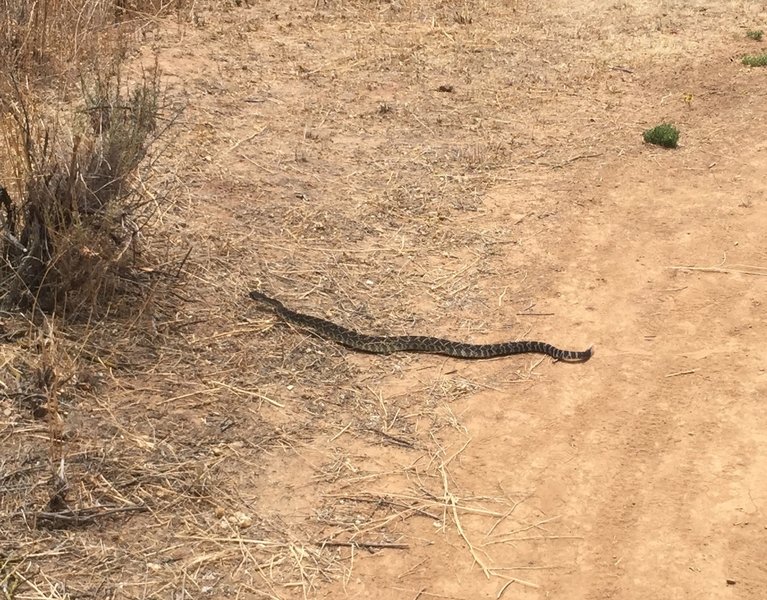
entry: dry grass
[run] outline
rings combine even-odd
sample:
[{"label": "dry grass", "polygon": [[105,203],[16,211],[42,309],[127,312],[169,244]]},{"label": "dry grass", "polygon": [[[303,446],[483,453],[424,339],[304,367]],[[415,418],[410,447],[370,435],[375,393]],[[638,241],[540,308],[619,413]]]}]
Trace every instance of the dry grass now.
[{"label": "dry grass", "polygon": [[125,287],[126,282],[137,285],[135,274],[140,266],[140,239],[151,231],[152,218],[158,207],[147,196],[138,169],[158,134],[156,124],[159,107],[159,83],[156,70],[135,87],[126,89],[117,72],[84,84],[85,102],[78,109],[79,121],[59,118],[51,125],[52,116],[39,110],[41,104],[30,89],[22,89],[16,80],[7,81],[11,96],[2,106],[6,115],[2,128],[6,152],[2,155],[5,209],[3,228],[5,262],[1,270],[2,305],[8,310],[18,307],[79,318],[110,305],[116,288]]},{"label": "dry grass", "polygon": [[[76,576],[93,567],[91,540],[80,540],[75,532],[148,510],[143,495],[163,486],[181,485],[186,491],[205,485],[199,462],[179,455],[168,460],[156,455],[157,443],[116,423],[107,429],[101,411],[113,415],[113,409],[98,398],[126,350],[140,345],[158,284],[183,266],[164,236],[155,237],[168,190],[151,182],[152,145],[174,116],[162,111],[158,70],[146,71],[144,78],[128,82],[122,78],[126,36],[148,17],[168,10],[158,3],[44,2],[4,2],[0,14],[0,61],[2,68],[0,115],[0,201],[2,205],[2,260],[0,276],[4,344],[0,353],[0,392],[3,398],[2,432],[14,442],[0,457],[1,511],[5,523],[0,551],[0,587],[7,598],[61,598],[77,594],[77,584],[68,588],[65,574],[38,568],[39,561],[70,559],[65,569]],[[143,472],[140,467],[151,456],[158,468]],[[90,429],[101,431],[103,436],[87,436]]]},{"label": "dry grass", "polygon": [[75,80],[102,56],[125,56],[127,40],[125,34],[140,30],[154,19],[175,12],[180,15],[188,3],[183,0],[78,0],[70,2],[62,0],[41,0],[33,3],[22,0],[2,0],[0,7],[0,58],[3,70],[33,77],[43,77],[59,86],[62,81]]},{"label": "dry grass", "polygon": [[[267,347],[291,347],[274,340],[253,346],[242,338],[262,328],[256,322],[199,345],[187,345],[172,335],[143,340],[141,334],[100,349],[91,360],[65,361],[83,350],[77,331],[67,328],[74,341],[44,334],[36,343],[44,349],[40,362],[28,366],[31,372],[47,374],[42,394],[17,391],[3,419],[3,431],[14,439],[13,453],[4,453],[1,477],[6,490],[0,508],[8,523],[2,554],[7,559],[4,575],[29,597],[53,598],[70,594],[100,594],[142,597],[142,590],[206,593],[238,589],[284,597],[292,589],[309,596],[321,582],[350,578],[355,562],[368,553],[408,551],[414,545],[402,537],[407,521],[424,518],[447,536],[457,529],[489,575],[504,576],[503,566],[492,563],[491,547],[501,534],[512,537],[530,524],[530,512],[517,507],[521,500],[503,493],[496,497],[462,496],[448,469],[463,448],[450,452],[435,447],[434,435],[443,427],[454,427],[449,404],[470,389],[460,378],[434,381],[425,392],[430,401],[421,407],[409,396],[391,397],[345,389],[344,358],[321,356],[298,367],[307,343],[321,350],[326,344],[307,340],[284,356]],[[200,366],[220,355],[222,347],[231,353],[229,366],[217,362],[216,377],[183,386]],[[148,376],[144,387],[126,371],[166,370],[174,364],[165,386]],[[263,472],[261,457],[285,455],[285,473]],[[165,357],[136,362],[149,347],[161,349]],[[254,393],[283,400],[282,404],[254,401]],[[390,456],[385,471],[373,465],[382,455]],[[286,396],[283,384],[293,380],[298,388]],[[317,451],[316,439],[328,439],[328,449]],[[303,487],[302,464],[312,487]],[[434,452],[424,464],[418,464],[424,452]],[[295,396],[305,397],[306,408],[293,401]],[[205,423],[186,417],[204,413]],[[488,531],[484,539],[471,532]],[[265,478],[269,487],[256,483]]]},{"label": "dry grass", "polygon": [[62,2],[53,0],[29,3],[6,0],[0,24],[0,64],[4,76],[0,84],[0,135],[4,142],[0,162],[0,201],[2,205],[2,306],[6,309],[21,308],[90,318],[111,304],[114,288],[131,281],[138,271],[139,238],[147,237],[160,206],[144,165],[153,142],[162,134],[173,116],[161,113],[159,73],[156,66],[144,73],[143,80],[127,82],[122,78],[129,36],[145,23],[173,10],[180,11],[183,3],[97,1]]},{"label": "dry grass", "polygon": [[[322,161],[323,127],[349,127],[339,96],[320,104],[289,105],[265,124],[221,140],[218,125],[229,98],[217,98],[213,108],[200,103],[182,122],[187,138],[157,164],[142,162],[144,148],[130,132],[154,134],[140,117],[142,101],[107,79],[88,102],[92,138],[75,143],[73,125],[67,124],[40,161],[59,173],[63,195],[44,193],[55,200],[54,223],[64,202],[94,189],[75,173],[100,173],[90,160],[110,155],[111,124],[120,127],[126,178],[106,177],[117,186],[98,246],[89,223],[67,216],[79,226],[65,236],[68,252],[53,252],[39,284],[26,285],[32,306],[70,306],[63,314],[7,318],[21,339],[1,357],[4,392],[3,436],[14,443],[0,455],[0,480],[10,491],[0,499],[0,513],[9,523],[0,550],[0,577],[18,598],[216,596],[238,593],[255,597],[309,596],[324,581],[348,580],[361,554],[411,551],[419,543],[403,537],[415,520],[463,550],[489,576],[505,579],[510,566],[494,562],[494,543],[547,541],[552,535],[538,510],[526,505],[524,491],[472,494],[450,472],[468,441],[449,451],[441,446],[442,436],[466,434],[452,406],[486,384],[443,371],[442,361],[426,359],[417,385],[401,388],[400,379],[411,358],[366,357],[364,364],[338,347],[293,331],[247,305],[245,291],[260,280],[287,302],[360,329],[433,333],[453,327],[469,336],[498,328],[469,317],[455,324],[439,316],[474,309],[482,299],[500,306],[505,294],[485,291],[481,282],[497,275],[488,260],[508,241],[510,224],[500,223],[478,230],[470,219],[483,211],[482,196],[496,181],[515,180],[516,170],[544,160],[560,166],[589,149],[555,149],[549,157],[505,135],[505,125],[485,118],[498,108],[492,92],[460,89],[468,64],[451,75],[464,108],[439,107],[439,120],[431,118],[432,90],[417,92],[406,102],[359,102],[360,121],[382,140],[382,148],[344,147],[338,174]],[[412,52],[399,47],[402,34],[414,45],[426,29],[394,14],[395,28],[380,36],[344,22],[358,42],[341,73],[349,90],[377,89],[366,74],[398,68],[415,81],[429,76],[427,65],[452,47],[447,34]],[[258,72],[264,87],[297,79],[308,87],[336,76],[281,48]],[[29,15],[23,23],[37,27],[21,45],[15,64],[52,65],[53,54],[69,58],[81,48],[35,51],[55,29],[49,12]],[[175,184],[186,187],[187,206],[160,204],[148,176],[161,170],[184,173]],[[24,116],[42,103],[17,102],[21,117],[9,123],[10,148],[24,148],[24,139],[42,140]],[[468,27],[482,16],[481,4],[463,3],[459,11],[441,6],[438,18],[449,27]],[[154,219],[163,236],[145,240],[146,263],[138,260],[133,248],[144,219]],[[237,190],[229,164],[242,159],[258,174]],[[113,292],[127,275],[139,288],[123,312]],[[236,18],[233,26],[210,33],[211,43],[245,36],[247,24]],[[15,200],[42,179],[31,166],[17,181]],[[177,275],[190,286],[157,291],[158,275]],[[514,225],[532,240],[538,229],[522,214]],[[240,196],[253,200],[236,213],[220,206]],[[350,3],[346,9],[377,19],[378,9]],[[504,383],[527,380],[529,371],[506,373]],[[130,188],[130,219],[124,220],[124,183]],[[512,264],[507,280],[524,281],[527,275]],[[366,202],[342,203],[340,191],[365,198]],[[518,309],[533,303],[533,293],[524,288]],[[491,43],[480,35],[469,45],[479,50]],[[406,15],[417,16],[420,8],[409,2]],[[60,278],[89,269],[66,284]],[[123,113],[133,97],[140,104]],[[152,78],[142,90],[157,90]],[[122,163],[111,158],[95,165]]]}]

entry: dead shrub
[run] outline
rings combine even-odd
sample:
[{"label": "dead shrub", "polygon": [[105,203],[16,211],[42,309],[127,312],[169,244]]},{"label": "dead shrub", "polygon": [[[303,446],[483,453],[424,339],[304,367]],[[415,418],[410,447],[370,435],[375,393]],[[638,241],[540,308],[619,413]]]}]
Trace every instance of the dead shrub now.
[{"label": "dead shrub", "polygon": [[123,83],[118,68],[82,83],[83,102],[69,119],[46,113],[43,101],[12,78],[7,81],[10,100],[1,104],[4,116],[0,125],[8,154],[0,163],[12,166],[0,183],[0,202],[2,206],[2,263],[0,267],[0,303],[5,308],[38,308],[45,312],[75,314],[85,305],[93,306],[108,299],[121,282],[129,282],[140,255],[139,236],[146,218],[147,203],[137,185],[137,169],[159,134],[157,123],[160,95],[157,67],[137,84],[130,86]]}]

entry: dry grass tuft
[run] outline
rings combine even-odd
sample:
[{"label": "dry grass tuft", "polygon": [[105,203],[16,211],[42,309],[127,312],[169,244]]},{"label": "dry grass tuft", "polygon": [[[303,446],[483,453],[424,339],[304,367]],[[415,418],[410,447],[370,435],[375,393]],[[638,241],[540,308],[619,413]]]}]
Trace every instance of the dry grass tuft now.
[{"label": "dry grass tuft", "polygon": [[83,82],[84,101],[73,118],[53,117],[44,111],[42,101],[28,88],[24,89],[12,76],[7,81],[10,99],[1,105],[6,117],[0,124],[7,154],[0,160],[5,168],[4,187],[0,192],[3,208],[3,252],[5,260],[0,268],[0,290],[4,309],[23,308],[79,316],[83,310],[109,304],[113,291],[123,283],[134,283],[131,267],[139,266],[139,238],[151,218],[153,206],[140,189],[137,170],[159,133],[156,126],[160,92],[157,69],[132,88],[122,84],[119,69],[105,75],[99,73],[92,82]]}]

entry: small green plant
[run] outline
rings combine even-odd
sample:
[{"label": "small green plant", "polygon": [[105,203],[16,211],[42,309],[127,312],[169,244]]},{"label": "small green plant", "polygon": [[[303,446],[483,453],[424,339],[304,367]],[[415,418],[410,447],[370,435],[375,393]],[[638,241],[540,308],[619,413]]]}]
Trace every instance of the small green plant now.
[{"label": "small green plant", "polygon": [[668,148],[676,148],[679,137],[679,131],[672,124],[662,124],[647,130],[643,134],[643,138],[645,142]]},{"label": "small green plant", "polygon": [[764,53],[753,55],[749,55],[743,56],[742,60],[742,64],[751,67],[762,67],[767,66],[767,52],[762,52]]},{"label": "small green plant", "polygon": [[763,30],[750,30],[746,32],[746,37],[753,40],[758,42],[762,41],[763,36],[764,34]]}]

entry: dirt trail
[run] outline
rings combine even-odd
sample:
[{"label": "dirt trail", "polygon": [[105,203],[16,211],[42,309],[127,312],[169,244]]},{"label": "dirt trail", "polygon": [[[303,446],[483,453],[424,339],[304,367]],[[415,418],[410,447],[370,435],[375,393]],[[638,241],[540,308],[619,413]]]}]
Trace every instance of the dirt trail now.
[{"label": "dirt trail", "polygon": [[[531,493],[524,501],[540,511],[538,540],[487,548],[493,565],[517,566],[508,575],[536,583],[541,597],[596,598],[758,598],[765,592],[764,497],[767,419],[760,408],[767,388],[766,354],[759,340],[763,335],[764,270],[754,271],[747,265],[764,265],[765,249],[757,234],[766,224],[767,212],[742,199],[757,196],[764,187],[757,174],[767,166],[764,143],[755,136],[724,166],[692,169],[650,149],[638,164],[610,165],[590,176],[602,183],[583,195],[600,207],[549,236],[555,261],[568,267],[552,277],[558,290],[583,290],[584,307],[554,301],[555,310],[592,335],[598,349],[594,360],[581,368],[545,367],[545,381],[475,394],[454,407],[472,440],[452,474],[462,487],[484,496],[507,490]],[[466,590],[480,591],[476,597],[494,597],[499,584],[485,579],[467,556],[455,549],[434,551],[419,573],[406,576],[409,590],[427,589],[439,597],[470,597]],[[361,566],[357,581],[368,596],[388,598],[405,565],[388,560]],[[576,244],[580,251],[556,247],[556,234]],[[689,271],[671,268],[682,265],[713,266],[711,271]],[[659,193],[654,179],[678,180]],[[493,362],[490,379],[504,368]],[[738,181],[737,190],[725,191],[731,181]],[[649,154],[657,164],[648,167]]]},{"label": "dirt trail", "polygon": [[[767,166],[764,143],[754,136],[727,165],[692,169],[650,149],[638,164],[615,163],[589,176],[602,183],[581,196],[600,207],[573,220],[548,238],[557,263],[569,266],[553,277],[557,289],[583,291],[584,306],[554,301],[555,310],[594,336],[598,354],[584,368],[546,367],[545,381],[523,388],[514,386],[494,392],[480,392],[456,406],[471,440],[452,476],[478,495],[505,490],[528,490],[544,525],[532,530],[549,538],[492,549],[492,564],[518,566],[509,575],[536,582],[542,597],[597,598],[687,597],[758,598],[765,592],[764,544],[759,541],[766,526],[763,513],[767,419],[760,408],[767,387],[766,354],[760,343],[765,284],[762,270],[749,275],[750,265],[764,264],[765,249],[757,234],[766,224],[767,213],[743,198],[756,197],[764,187],[757,174]],[[465,590],[483,590],[477,597],[493,597],[499,584],[485,580],[469,559],[454,549],[444,561],[438,552],[410,579],[409,589],[425,589],[446,597],[469,597]],[[405,568],[387,560],[390,570],[373,563],[359,577],[360,586],[375,597],[390,597],[391,588],[372,593],[368,575],[385,588]],[[671,268],[682,265],[714,266],[713,271],[688,271]],[[659,191],[653,182],[658,178],[679,181]],[[557,234],[581,249],[557,248]],[[737,190],[725,191],[732,181],[738,181]],[[504,367],[494,363],[489,370],[496,373]]]}]

